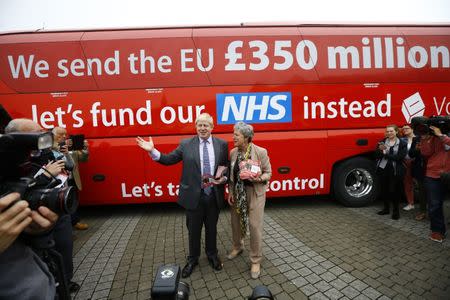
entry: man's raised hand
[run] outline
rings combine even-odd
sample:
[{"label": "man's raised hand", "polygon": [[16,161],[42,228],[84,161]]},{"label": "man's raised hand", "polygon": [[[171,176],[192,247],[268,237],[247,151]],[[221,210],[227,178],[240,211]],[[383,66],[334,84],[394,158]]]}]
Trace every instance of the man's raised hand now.
[{"label": "man's raised hand", "polygon": [[146,151],[149,152],[153,150],[154,149],[154,145],[153,141],[151,137],[148,138],[148,141],[146,141],[142,138],[138,136],[136,139],[136,141],[139,147],[140,147]]}]

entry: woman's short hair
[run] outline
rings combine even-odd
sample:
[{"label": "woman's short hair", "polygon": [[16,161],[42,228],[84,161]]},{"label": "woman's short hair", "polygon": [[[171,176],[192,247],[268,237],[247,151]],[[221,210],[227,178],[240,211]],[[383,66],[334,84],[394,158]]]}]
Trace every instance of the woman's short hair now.
[{"label": "woman's short hair", "polygon": [[234,126],[234,130],[236,130],[240,132],[248,142],[251,142],[253,138],[254,134],[253,126],[245,123],[246,122],[239,121],[241,122],[237,122]]},{"label": "woman's short hair", "polygon": [[394,129],[396,132],[397,134],[399,131],[399,129],[397,125],[393,124],[389,125],[387,125],[386,128],[394,128]]},{"label": "woman's short hair", "polygon": [[210,124],[212,128],[213,127],[214,127],[213,119],[211,115],[207,113],[203,113],[199,115],[196,120],[195,122],[196,126],[198,122],[203,121],[204,121]]}]

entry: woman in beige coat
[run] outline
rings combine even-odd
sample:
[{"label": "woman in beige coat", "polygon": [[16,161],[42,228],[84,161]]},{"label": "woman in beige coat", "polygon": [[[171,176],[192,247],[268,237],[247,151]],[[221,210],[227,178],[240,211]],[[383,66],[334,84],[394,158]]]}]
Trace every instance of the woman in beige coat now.
[{"label": "woman in beige coat", "polygon": [[249,230],[250,238],[250,247],[251,277],[255,279],[259,277],[261,270],[260,264],[262,259],[262,245],[263,217],[266,198],[266,189],[272,173],[267,150],[252,143],[254,134],[253,127],[243,122],[239,122],[235,124],[233,138],[235,148],[231,149],[230,156],[231,165],[230,172],[229,197],[228,201],[231,207],[231,219],[233,242],[233,248],[227,257],[233,259],[242,253],[244,248],[243,239]]}]

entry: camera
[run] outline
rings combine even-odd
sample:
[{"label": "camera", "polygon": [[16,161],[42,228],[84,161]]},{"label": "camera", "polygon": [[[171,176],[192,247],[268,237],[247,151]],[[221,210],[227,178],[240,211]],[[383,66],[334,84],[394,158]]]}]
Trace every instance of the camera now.
[{"label": "camera", "polygon": [[[37,210],[38,206],[43,206],[47,207],[54,212],[60,215],[63,214],[71,214],[75,212],[78,204],[76,193],[73,186],[57,188],[51,186],[51,185],[44,188],[36,188],[36,180],[32,178],[23,177],[15,181],[4,183],[4,189],[13,192],[17,192],[21,195],[21,199],[26,200],[29,204],[30,210]],[[58,184],[58,181],[53,181],[57,184]]]},{"label": "camera", "polygon": [[[59,214],[68,213],[73,213],[76,209],[78,205],[78,201],[76,192],[73,187],[65,187],[59,188],[55,187],[60,183],[60,180],[55,180],[46,186],[39,186],[35,178],[30,177],[32,167],[36,165],[32,163],[32,160],[37,159],[46,152],[47,149],[50,149],[53,143],[53,136],[51,132],[43,133],[21,133],[0,134],[0,165],[2,166],[0,172],[0,195],[16,192],[20,193],[22,199],[27,201],[31,209],[35,210],[40,206],[45,206]],[[37,165],[40,169],[42,165]]]},{"label": "camera", "polygon": [[253,289],[252,293],[248,298],[248,300],[253,300],[262,299],[273,300],[274,298],[271,292],[270,291],[266,286],[262,285],[258,285]]},{"label": "camera", "polygon": [[434,135],[434,131],[429,127],[432,126],[439,128],[443,134],[447,135],[450,131],[450,116],[434,116],[430,117],[421,116],[412,118],[411,122],[411,126],[414,132],[414,134],[420,136],[429,134]]},{"label": "camera", "polygon": [[80,135],[70,135],[69,139],[72,141],[72,145],[69,149],[69,151],[83,150],[84,148],[84,144],[85,136],[82,134],[78,134]]},{"label": "camera", "polygon": [[50,149],[53,143],[53,135],[50,133],[26,133],[18,132],[20,133],[0,134],[0,164],[2,167],[0,170],[0,182],[11,178],[14,180],[20,177],[28,175],[30,170],[32,158],[40,156],[43,150]]},{"label": "camera", "polygon": [[190,289],[188,284],[184,282],[180,281],[180,268],[178,265],[168,264],[159,267],[157,271],[155,279],[151,291],[151,298],[155,300],[189,300]]}]

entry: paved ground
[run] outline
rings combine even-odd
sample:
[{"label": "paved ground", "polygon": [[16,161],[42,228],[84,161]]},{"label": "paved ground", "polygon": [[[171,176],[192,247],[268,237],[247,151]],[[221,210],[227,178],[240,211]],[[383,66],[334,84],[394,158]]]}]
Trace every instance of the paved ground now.
[{"label": "paved ground", "polygon": [[[262,264],[262,276],[257,280],[250,279],[248,252],[231,261],[224,258],[231,246],[231,232],[228,209],[221,213],[218,226],[218,246],[220,254],[224,261],[224,269],[218,272],[212,271],[205,256],[200,257],[199,265],[189,279],[185,280],[191,287],[191,299],[242,299],[250,295],[254,286],[262,284],[268,286],[277,299],[450,299],[450,238],[441,244],[428,240],[428,221],[417,222],[413,218],[414,212],[401,212],[401,220],[394,221],[388,216],[375,215],[381,204],[363,208],[345,208],[329,199],[310,198],[306,199],[273,199],[267,204],[265,213],[264,260]],[[90,226],[89,230],[74,232],[74,280],[82,285],[75,299],[149,299],[151,286],[157,267],[166,263],[176,263],[183,267],[188,247],[183,210],[172,204],[156,205],[82,208],[82,217]],[[450,201],[446,201],[446,215],[450,216]]]}]

